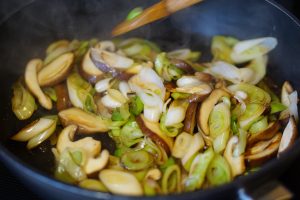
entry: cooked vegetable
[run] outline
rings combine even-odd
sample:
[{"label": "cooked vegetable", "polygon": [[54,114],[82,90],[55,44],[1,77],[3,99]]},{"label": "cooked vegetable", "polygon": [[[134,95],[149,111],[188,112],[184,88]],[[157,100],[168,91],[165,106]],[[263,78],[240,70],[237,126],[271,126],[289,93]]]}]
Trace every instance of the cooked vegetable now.
[{"label": "cooked vegetable", "polygon": [[51,136],[55,130],[56,128],[57,117],[55,116],[46,116],[35,121],[25,127],[12,137],[13,140],[25,142],[26,141],[28,141],[27,148],[31,149],[37,146]]},{"label": "cooked vegetable", "polygon": [[233,62],[231,56],[232,49],[234,45],[238,42],[238,40],[232,37],[218,36],[214,36],[212,40],[211,51],[213,58],[214,61],[221,60],[231,63]]},{"label": "cooked vegetable", "polygon": [[27,63],[25,74],[25,82],[28,88],[32,93],[38,100],[41,105],[45,108],[49,110],[53,109],[52,108],[52,102],[50,98],[43,93],[38,82],[37,74],[38,70],[42,67],[42,61],[39,59],[34,59]]},{"label": "cooked vegetable", "polygon": [[209,127],[208,123],[210,114],[213,109],[215,105],[219,100],[221,98],[225,96],[225,97],[229,97],[229,94],[225,91],[221,89],[216,89],[212,91],[212,92],[209,96],[201,105],[198,118],[198,124],[203,132],[208,135],[209,133]]},{"label": "cooked vegetable", "polygon": [[141,150],[137,150],[139,151],[130,151],[123,154],[121,158],[121,162],[127,170],[141,170],[146,169],[152,166],[153,164],[153,158],[151,154],[150,155],[147,151]]},{"label": "cooked vegetable", "polygon": [[200,189],[202,186],[204,182],[205,176],[207,172],[209,166],[214,157],[214,152],[212,148],[210,148],[203,153],[199,153],[194,159],[191,165],[190,171],[188,176],[184,182],[184,187],[185,191],[192,191],[196,189]]},{"label": "cooked vegetable", "polygon": [[[267,145],[265,145],[266,142],[261,141],[261,142],[256,143],[256,145],[252,147],[245,153],[245,158],[251,167],[259,166],[268,160],[276,155],[279,147],[281,138],[281,134],[279,133],[276,135],[268,141],[267,141]],[[253,152],[255,148],[260,148],[258,147],[262,146],[261,151],[255,152]]]},{"label": "cooked vegetable", "polygon": [[105,132],[108,131],[109,121],[105,120],[98,116],[94,114],[86,112],[83,110],[79,108],[74,108],[74,107],[59,112],[59,114],[58,114],[63,125],[66,126],[71,124],[75,124],[79,126],[79,128],[80,132],[85,133]]},{"label": "cooked vegetable", "polygon": [[159,145],[167,152],[170,152],[173,146],[173,140],[160,130],[159,125],[158,123],[154,123],[147,120],[143,115],[139,115],[136,119],[137,123],[144,134],[149,137],[153,140]]},{"label": "cooked vegetable", "polygon": [[248,61],[256,58],[260,56],[264,55],[276,47],[277,43],[277,39],[272,37],[266,37],[264,38],[260,38],[248,40],[237,42],[234,46],[232,50],[233,50],[231,54],[231,59],[236,63],[240,63]]},{"label": "cooked vegetable", "polygon": [[238,155],[234,155],[235,148],[237,148],[238,144],[241,142],[237,136],[234,136],[229,139],[229,140],[224,153],[224,157],[227,161],[230,166],[231,170],[231,174],[233,178],[234,177],[240,175],[246,170],[244,158],[244,154]]},{"label": "cooked vegetable", "polygon": [[109,191],[115,194],[125,195],[138,196],[143,194],[143,190],[141,186],[141,185],[135,177],[135,176],[127,172],[110,169],[105,169],[100,172],[99,177],[100,179]]},{"label": "cooked vegetable", "polygon": [[93,99],[94,90],[92,86],[87,82],[81,78],[79,74],[75,73],[72,74],[67,77],[67,84],[70,101],[72,102],[73,106],[86,110],[86,111],[95,112],[96,108],[96,106]]},{"label": "cooked vegetable", "polygon": [[42,68],[38,73],[38,77],[39,85],[42,87],[47,86],[51,86],[55,85],[59,83],[65,79],[72,68],[72,66],[71,65],[74,59],[74,54],[72,53],[67,53],[60,56],[47,65]]},{"label": "cooked vegetable", "polygon": [[[155,43],[137,38],[97,41],[96,39],[80,41],[61,40],[53,43],[47,48],[44,62],[40,59],[33,59],[27,64],[24,82],[22,76],[13,86],[12,110],[20,120],[32,118],[32,122],[17,133],[11,139],[22,142],[27,142],[27,149],[36,147],[49,138],[56,164],[53,175],[59,180],[88,189],[120,195],[137,196],[167,195],[184,191],[192,191],[209,188],[227,183],[241,175],[246,175],[253,172],[264,163],[276,156],[279,157],[293,145],[297,136],[298,104],[298,94],[286,80],[281,90],[277,92],[277,86],[267,78],[268,52],[277,46],[277,39],[269,37],[240,41],[236,38],[225,36],[215,36],[212,40],[211,51],[213,59],[204,63],[199,63],[200,52],[185,48],[171,51],[161,50]],[[141,10],[137,9],[131,12],[128,20],[138,15]],[[102,149],[102,139],[107,143],[103,145],[114,152]],[[52,109],[52,103],[56,103],[56,109]],[[105,135],[115,143],[109,143]],[[42,106],[49,111],[39,110]],[[276,95],[281,91],[281,97]],[[49,115],[43,116],[46,111]]]},{"label": "cooked vegetable", "polygon": [[69,98],[68,90],[66,85],[64,84],[59,84],[54,87],[54,88],[57,98],[56,105],[56,109],[59,111],[72,107],[72,104]]},{"label": "cooked vegetable", "polygon": [[227,162],[220,154],[216,154],[208,167],[207,172],[207,178],[209,182],[212,186],[215,186],[227,183],[231,181],[231,174],[230,167]]},{"label": "cooked vegetable", "polygon": [[281,139],[279,148],[278,152],[278,156],[279,155],[289,149],[295,141],[296,138],[298,134],[298,132],[295,120],[293,117],[290,117],[289,121],[283,132],[282,138]]},{"label": "cooked vegetable", "polygon": [[167,167],[163,175],[162,180],[162,192],[165,194],[173,193],[177,193],[181,192],[181,173],[180,169],[178,165],[172,165],[168,167]]},{"label": "cooked vegetable", "polygon": [[14,113],[19,120],[23,120],[27,119],[31,117],[36,108],[35,100],[28,90],[18,81],[13,86],[13,96],[11,100],[12,102],[12,109]]}]

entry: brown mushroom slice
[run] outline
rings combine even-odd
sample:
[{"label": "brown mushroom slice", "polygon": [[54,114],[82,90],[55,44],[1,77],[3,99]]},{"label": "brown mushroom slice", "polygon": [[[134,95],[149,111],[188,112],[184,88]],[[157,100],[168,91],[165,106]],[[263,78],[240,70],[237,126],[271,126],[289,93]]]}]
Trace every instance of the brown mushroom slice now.
[{"label": "brown mushroom slice", "polygon": [[257,133],[250,135],[249,139],[248,137],[248,143],[247,141],[248,146],[250,146],[259,141],[263,140],[267,140],[273,138],[273,137],[278,131],[280,127],[280,123],[277,121],[275,122],[271,122],[266,129],[263,130]]},{"label": "brown mushroom slice", "polygon": [[68,90],[66,84],[64,83],[60,83],[62,84],[59,84],[54,87],[57,97],[56,107],[58,111],[64,110],[68,108],[72,107],[72,104],[69,98]]},{"label": "brown mushroom slice", "polygon": [[46,95],[43,92],[40,87],[39,82],[38,84],[37,72],[42,66],[42,60],[38,59],[34,59],[30,61],[29,62],[26,67],[25,74],[25,82],[28,88],[32,93],[38,100],[42,107],[47,108],[45,109],[51,110],[52,108],[52,102],[50,98]]},{"label": "brown mushroom slice", "polygon": [[[290,105],[289,95],[294,91],[293,87],[291,85],[288,81],[285,81],[282,87],[281,94],[281,103],[286,106],[289,107]],[[280,113],[280,119],[283,120],[289,118],[290,113],[288,108]]]},{"label": "brown mushroom slice", "polygon": [[282,138],[281,139],[279,148],[278,152],[278,156],[279,155],[289,149],[293,145],[298,134],[297,126],[295,120],[293,116],[291,116],[288,123],[283,132]]},{"label": "brown mushroom slice", "polygon": [[58,137],[57,144],[56,148],[57,148],[58,153],[62,153],[66,148],[81,149],[82,149],[88,154],[93,157],[99,154],[101,149],[101,142],[96,140],[91,137],[86,137],[82,139],[75,141],[73,141],[75,133],[76,133],[78,127],[75,125],[70,125],[66,127],[65,127],[59,135]]},{"label": "brown mushroom slice", "polygon": [[88,50],[84,57],[83,56],[81,67],[79,67],[79,72],[82,77],[92,83],[96,83],[99,80],[101,80],[104,74],[103,73],[100,69],[97,68],[91,59],[90,54],[91,50]]},{"label": "brown mushroom slice", "polygon": [[[271,144],[264,149],[260,152],[259,153],[251,154],[251,149],[248,150],[245,154],[245,158],[248,164],[252,167],[254,167],[262,165],[262,164],[276,155],[280,144],[281,137],[281,133],[279,133],[276,135],[271,139],[270,140],[272,141]],[[257,145],[261,145],[265,146],[265,143],[260,143]],[[255,146],[255,148],[260,148],[257,146]],[[274,137],[274,141],[273,139]]]},{"label": "brown mushroom slice", "polygon": [[72,53],[65,53],[57,58],[47,65],[42,68],[38,73],[38,80],[39,84],[41,87],[48,86],[52,86],[59,83],[65,79],[72,68],[72,64],[74,59],[74,54]]},{"label": "brown mushroom slice", "polygon": [[85,111],[79,108],[74,108],[74,107],[59,112],[59,114],[58,114],[63,125],[66,126],[73,124],[78,126],[81,133],[88,133],[107,132],[109,129],[109,122],[94,114]]},{"label": "brown mushroom slice", "polygon": [[167,153],[170,153],[173,147],[173,139],[167,136],[161,131],[158,123],[151,122],[149,121],[141,114],[136,119],[137,123],[144,134],[149,137],[156,143],[162,147]]},{"label": "brown mushroom slice", "polygon": [[214,107],[221,97],[227,97],[231,96],[225,91],[221,89],[216,89],[212,91],[212,92],[209,96],[209,97],[204,100],[201,105],[198,114],[198,125],[204,133],[204,134],[208,135],[209,133],[209,129],[208,122],[210,114]]},{"label": "brown mushroom slice", "polygon": [[263,151],[274,141],[278,140],[278,137],[281,137],[281,133],[277,133],[274,137],[268,140],[265,140],[257,142],[257,143],[247,150],[247,153],[250,154],[254,154],[259,153]]},{"label": "brown mushroom slice", "polygon": [[210,82],[214,81],[215,78],[211,74],[203,72],[195,72],[195,77],[199,79],[201,81],[210,83]]},{"label": "brown mushroom slice", "polygon": [[187,109],[185,117],[183,130],[188,133],[193,134],[196,123],[196,115],[198,104],[199,103],[193,102],[189,104]]},{"label": "brown mushroom slice", "polygon": [[172,58],[171,57],[170,62],[173,64],[178,68],[184,71],[188,74],[190,74],[194,73],[195,70],[192,67],[192,66],[185,61],[180,59]]},{"label": "brown mushroom slice", "polygon": [[230,138],[225,149],[224,154],[225,159],[226,159],[229,164],[231,169],[232,177],[234,177],[243,174],[246,169],[245,164],[244,155],[234,156],[234,150],[237,146],[239,142],[239,138],[236,136],[234,136]]}]

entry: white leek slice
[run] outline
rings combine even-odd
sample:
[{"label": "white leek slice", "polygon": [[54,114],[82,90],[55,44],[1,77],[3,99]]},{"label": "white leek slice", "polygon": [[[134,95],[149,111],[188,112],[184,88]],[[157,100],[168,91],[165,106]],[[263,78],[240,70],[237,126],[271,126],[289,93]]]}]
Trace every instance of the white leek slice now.
[{"label": "white leek slice", "polygon": [[110,81],[113,79],[111,78],[105,78],[107,79],[103,79],[99,81],[95,84],[95,87],[96,91],[100,93],[105,91],[110,88]]},{"label": "white leek slice", "polygon": [[182,122],[185,118],[185,116],[188,104],[186,102],[178,100],[175,100],[171,103],[166,115],[165,126],[171,126]]},{"label": "white leek slice", "polygon": [[100,179],[107,188],[108,190],[114,194],[127,195],[135,196],[139,196],[143,195],[143,190],[139,182],[134,175],[124,171],[115,170],[111,169],[105,169],[100,172],[99,177]]},{"label": "white leek slice", "polygon": [[124,56],[118,55],[118,54],[107,51],[102,51],[100,55],[104,62],[110,66],[117,69],[126,69],[132,66],[134,62],[133,60]]},{"label": "white leek slice", "polygon": [[241,41],[236,44],[235,45],[231,54],[231,59],[236,63],[241,63],[249,61],[258,57],[266,54],[276,47],[277,43],[278,43],[276,38],[272,37],[263,37],[265,38],[260,38],[248,40]]},{"label": "white leek slice", "polygon": [[194,76],[185,76],[187,75],[183,76],[176,81],[177,86],[180,87],[192,86],[196,86],[202,83],[199,79]]}]

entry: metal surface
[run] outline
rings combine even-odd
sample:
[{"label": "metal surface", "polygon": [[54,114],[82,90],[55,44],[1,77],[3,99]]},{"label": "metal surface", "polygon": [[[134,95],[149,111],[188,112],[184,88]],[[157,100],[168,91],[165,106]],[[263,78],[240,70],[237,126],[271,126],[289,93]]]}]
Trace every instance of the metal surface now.
[{"label": "metal surface", "polygon": [[[9,18],[0,28],[0,47],[1,55],[0,78],[2,93],[0,113],[2,113],[0,122],[2,133],[0,137],[1,142],[0,149],[0,156],[4,164],[27,185],[29,185],[45,197],[52,199],[93,199],[97,198],[108,199],[127,199],[127,197],[116,196],[88,191],[59,182],[51,178],[51,173],[53,165],[53,158],[47,149],[45,144],[40,148],[30,152],[26,151],[23,144],[13,142],[6,140],[27,122],[17,122],[10,109],[10,86],[24,70],[26,62],[33,57],[43,57],[43,51],[49,42],[57,39],[66,38],[72,39],[76,38],[81,39],[95,37],[102,39],[108,39],[111,28],[125,17],[128,10],[141,4],[141,1],[131,1],[115,0],[111,1],[81,0],[48,1],[41,0],[27,6],[19,12]],[[211,0],[177,13],[170,18],[155,23],[128,34],[127,36],[137,36],[151,39],[170,48],[188,46],[206,52],[210,43],[210,39],[213,35],[220,34],[232,35],[242,39],[264,36],[273,36],[278,38],[279,44],[275,51],[271,52],[270,59],[269,74],[279,85],[285,80],[290,80],[299,91],[300,83],[298,76],[300,72],[300,61],[297,56],[300,55],[300,29],[293,17],[288,16],[285,10],[281,10],[277,5],[270,1],[252,0],[247,1],[235,0]],[[294,147],[278,160],[274,159],[263,166],[261,170],[251,175],[239,178],[230,184],[208,190],[156,198],[157,199],[195,199],[212,197],[217,198],[237,198],[237,188],[245,187],[251,189],[271,179],[278,177],[300,153],[300,149],[295,147],[300,144],[299,138]],[[147,6],[155,1],[142,2]],[[205,53],[203,60],[208,59],[209,55]]]}]

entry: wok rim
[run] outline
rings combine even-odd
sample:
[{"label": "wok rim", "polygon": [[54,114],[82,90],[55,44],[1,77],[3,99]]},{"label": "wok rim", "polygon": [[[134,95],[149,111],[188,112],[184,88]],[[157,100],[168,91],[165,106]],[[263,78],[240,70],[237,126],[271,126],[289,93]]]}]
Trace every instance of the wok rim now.
[{"label": "wok rim", "polygon": [[[247,188],[247,183],[252,182],[262,176],[268,171],[277,167],[278,169],[284,162],[289,162],[289,166],[294,161],[295,161],[300,154],[300,148],[297,148],[297,145],[300,145],[300,137],[298,137],[296,141],[290,149],[286,152],[284,152],[280,158],[274,158],[266,163],[257,171],[248,175],[238,177],[229,183],[216,187],[203,190],[198,190],[191,192],[186,192],[178,194],[160,195],[150,197],[146,196],[130,196],[118,195],[84,189],[77,186],[68,184],[55,179],[44,172],[37,169],[22,160],[11,152],[0,142],[0,160],[12,174],[20,181],[21,176],[16,176],[14,172],[16,170],[25,173],[36,181],[61,191],[78,195],[83,197],[105,199],[145,199],[164,199],[168,198],[187,199],[197,197],[206,197],[211,195],[214,193],[218,193],[228,191],[233,189],[236,190],[236,195],[238,195],[238,190],[241,189]],[[282,13],[290,19],[296,25],[300,33],[300,20],[289,11],[281,5],[273,0],[263,0],[268,4]],[[4,20],[0,22],[0,32],[4,24],[7,22],[17,14],[24,9],[40,0],[32,0],[11,13]],[[35,192],[27,186],[23,181],[23,186]],[[276,179],[279,175],[275,175]]]}]

